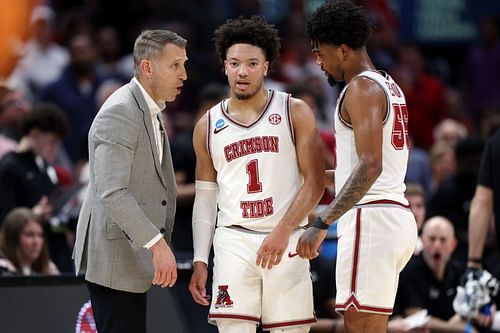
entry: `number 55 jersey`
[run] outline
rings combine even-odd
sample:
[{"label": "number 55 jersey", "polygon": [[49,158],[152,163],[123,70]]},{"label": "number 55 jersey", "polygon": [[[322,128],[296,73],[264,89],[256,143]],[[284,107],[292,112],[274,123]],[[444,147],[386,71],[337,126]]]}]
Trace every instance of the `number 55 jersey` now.
[{"label": "number 55 jersey", "polygon": [[[256,231],[270,232],[280,220],[292,202],[303,181],[298,165],[295,147],[293,127],[290,112],[290,96],[286,93],[269,90],[268,99],[259,117],[250,124],[243,124],[232,118],[228,112],[228,99],[222,101],[207,112],[207,148],[217,172],[217,182],[220,189],[218,203],[218,226],[236,225]],[[302,226],[308,222],[304,220]]]},{"label": "number 55 jersey", "polygon": [[[405,188],[404,181],[406,173],[409,150],[408,133],[408,115],[405,98],[402,91],[390,76],[383,72],[365,71],[357,75],[373,80],[384,90],[386,97],[387,112],[383,122],[382,171],[378,178],[358,204],[363,204],[383,200],[395,201],[404,205],[409,205],[404,195]],[[343,119],[340,110],[345,93],[350,88],[347,84],[338,98],[335,114],[336,159],[337,165],[335,176],[336,193],[339,193],[358,161],[355,144],[353,129],[351,125]]]}]

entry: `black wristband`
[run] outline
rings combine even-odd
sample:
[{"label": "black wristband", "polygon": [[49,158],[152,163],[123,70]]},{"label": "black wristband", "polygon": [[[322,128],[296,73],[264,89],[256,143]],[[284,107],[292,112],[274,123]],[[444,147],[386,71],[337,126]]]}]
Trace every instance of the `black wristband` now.
[{"label": "black wristband", "polygon": [[473,263],[482,264],[482,258],[468,258],[468,260],[466,261]]},{"label": "black wristband", "polygon": [[320,219],[322,218],[318,216],[316,220],[315,221],[312,226],[315,228],[322,230],[327,230],[330,226],[330,225],[322,221],[324,220]]}]

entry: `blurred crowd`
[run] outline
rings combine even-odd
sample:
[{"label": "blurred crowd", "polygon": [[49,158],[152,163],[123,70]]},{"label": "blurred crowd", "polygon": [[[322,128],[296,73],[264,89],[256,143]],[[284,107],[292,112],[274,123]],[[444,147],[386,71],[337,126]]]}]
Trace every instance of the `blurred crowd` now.
[{"label": "blurred crowd", "polygon": [[[307,0],[272,1],[245,0],[173,1],[32,1],[16,5],[21,17],[1,32],[17,38],[4,38],[0,49],[5,56],[0,72],[0,276],[72,273],[71,255],[76,221],[87,178],[87,132],[96,113],[109,95],[133,76],[132,42],[143,28],[164,28],[174,31],[188,39],[188,79],[179,98],[163,112],[171,146],[178,187],[178,206],[173,238],[173,247],[180,258],[190,259],[192,248],[191,217],[194,194],[194,174],[195,160],[191,138],[194,123],[208,108],[227,96],[227,88],[211,41],[213,29],[229,17],[263,15],[278,28],[282,38],[282,55],[278,65],[267,79],[267,88],[285,90],[308,103],[316,114],[318,127],[325,146],[325,158],[328,169],[334,166],[333,112],[340,87],[330,87],[324,74],[316,64],[304,29],[308,13]],[[368,50],[377,68],[389,73],[406,93],[409,116],[409,134],[413,144],[407,174],[407,196],[422,234],[413,259],[401,277],[396,313],[402,317],[426,307],[432,317],[451,323],[454,316],[448,288],[455,288],[466,264],[469,207],[476,185],[478,169],[485,142],[500,126],[500,42],[498,21],[493,17],[482,17],[477,40],[463,46],[453,59],[434,55],[417,42],[400,39],[399,18],[386,0],[356,0],[368,9],[375,26]],[[335,256],[326,252],[312,263],[313,277],[316,287],[317,313],[320,318],[336,318],[333,312]],[[485,266],[496,275],[500,272],[493,228],[485,256]],[[342,324],[332,319],[313,329],[318,332],[331,332],[331,325]],[[396,320],[390,327],[395,332],[405,330]],[[333,192],[326,190],[322,203],[332,200]],[[419,291],[427,291],[433,285],[429,294],[418,295]]]}]

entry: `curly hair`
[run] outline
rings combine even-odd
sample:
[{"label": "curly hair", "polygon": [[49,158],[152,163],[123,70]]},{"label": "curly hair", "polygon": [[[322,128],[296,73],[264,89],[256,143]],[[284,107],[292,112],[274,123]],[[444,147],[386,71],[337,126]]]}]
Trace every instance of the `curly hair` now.
[{"label": "curly hair", "polygon": [[23,135],[26,135],[34,128],[47,133],[53,133],[62,139],[69,133],[69,124],[66,116],[57,105],[50,103],[38,103],[33,106],[32,110],[23,117],[21,121],[21,128]]},{"label": "curly hair", "polygon": [[227,50],[233,45],[239,43],[246,43],[261,48],[264,52],[266,59],[272,67],[279,57],[281,45],[281,39],[279,38],[277,29],[272,25],[268,23],[261,17],[255,15],[250,18],[245,18],[241,16],[236,19],[230,19],[216,29],[214,35],[213,39],[217,53],[222,64],[226,61]]},{"label": "curly hair", "polygon": [[357,6],[349,0],[336,0],[334,1],[328,1],[324,3],[313,13],[311,18],[307,23],[307,33],[314,43],[320,42],[328,44],[338,45],[345,44],[355,50],[364,47],[373,29],[373,25],[369,20],[366,12],[362,6]]}]

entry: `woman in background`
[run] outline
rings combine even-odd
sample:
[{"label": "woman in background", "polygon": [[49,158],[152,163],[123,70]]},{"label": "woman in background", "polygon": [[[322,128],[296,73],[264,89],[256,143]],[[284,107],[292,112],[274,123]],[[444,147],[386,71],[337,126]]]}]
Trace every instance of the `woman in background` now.
[{"label": "woman in background", "polygon": [[43,232],[43,227],[38,217],[29,208],[20,207],[12,210],[6,217],[2,224],[0,232],[0,275],[36,275],[40,274],[57,275],[60,273],[55,264],[50,260],[47,246]]}]

